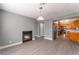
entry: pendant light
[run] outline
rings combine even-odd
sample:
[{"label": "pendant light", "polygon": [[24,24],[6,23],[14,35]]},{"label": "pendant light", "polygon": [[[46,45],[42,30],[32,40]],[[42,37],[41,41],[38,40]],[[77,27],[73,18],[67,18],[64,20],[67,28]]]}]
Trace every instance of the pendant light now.
[{"label": "pendant light", "polygon": [[43,21],[44,19],[43,14],[42,16],[43,5],[45,5],[45,3],[40,3],[40,7],[39,8],[40,12],[40,16],[36,19],[39,21]]}]

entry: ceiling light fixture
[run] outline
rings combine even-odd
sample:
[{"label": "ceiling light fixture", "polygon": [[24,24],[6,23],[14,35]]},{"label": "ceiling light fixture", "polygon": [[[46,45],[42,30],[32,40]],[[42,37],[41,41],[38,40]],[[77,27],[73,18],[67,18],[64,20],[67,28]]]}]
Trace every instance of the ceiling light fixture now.
[{"label": "ceiling light fixture", "polygon": [[42,16],[43,5],[45,5],[45,3],[40,3],[40,7],[39,8],[40,12],[40,16],[36,19],[39,21],[43,21],[44,19],[43,14]]}]

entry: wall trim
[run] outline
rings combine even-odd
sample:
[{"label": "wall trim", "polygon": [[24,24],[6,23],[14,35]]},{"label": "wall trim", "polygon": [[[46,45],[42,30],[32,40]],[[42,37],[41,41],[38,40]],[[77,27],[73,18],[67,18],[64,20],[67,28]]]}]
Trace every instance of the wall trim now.
[{"label": "wall trim", "polygon": [[41,37],[39,35],[35,35],[35,37]]},{"label": "wall trim", "polygon": [[32,38],[32,40],[35,40],[35,38]]},{"label": "wall trim", "polygon": [[43,37],[45,38],[43,39],[52,40],[52,38],[47,37]]},{"label": "wall trim", "polygon": [[6,48],[14,46],[21,44],[23,43],[21,42],[16,42],[18,43],[13,43],[8,45],[2,46],[0,46],[0,50]]},{"label": "wall trim", "polygon": [[35,37],[40,37],[44,36],[45,38],[45,35],[39,36],[40,35],[35,35]]}]

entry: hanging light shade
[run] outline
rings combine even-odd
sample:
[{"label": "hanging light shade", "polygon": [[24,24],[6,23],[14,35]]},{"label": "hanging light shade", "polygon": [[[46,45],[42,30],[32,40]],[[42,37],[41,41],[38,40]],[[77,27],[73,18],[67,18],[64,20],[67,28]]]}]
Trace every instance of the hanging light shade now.
[{"label": "hanging light shade", "polygon": [[40,16],[36,19],[39,21],[43,21],[44,19],[43,15],[42,17],[42,12],[44,3],[40,3],[40,7],[39,8],[40,12]]},{"label": "hanging light shade", "polygon": [[44,19],[44,17],[42,16],[40,16],[36,19],[39,21],[43,21]]}]

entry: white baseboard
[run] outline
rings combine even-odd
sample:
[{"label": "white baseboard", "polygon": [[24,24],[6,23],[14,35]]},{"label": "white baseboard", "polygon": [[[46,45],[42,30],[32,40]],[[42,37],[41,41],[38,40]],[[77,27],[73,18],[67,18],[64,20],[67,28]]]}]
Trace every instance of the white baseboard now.
[{"label": "white baseboard", "polygon": [[23,43],[21,42],[17,42],[19,43],[15,43],[3,46],[0,46],[0,50],[6,48],[14,46],[21,44]]},{"label": "white baseboard", "polygon": [[39,35],[35,35],[35,37],[41,37]]},{"label": "white baseboard", "polygon": [[[35,37],[41,37],[43,36],[35,35]],[[44,35],[44,37],[45,37],[45,36]]]},{"label": "white baseboard", "polygon": [[52,38],[47,37],[43,37],[45,38],[43,39],[52,40]]},{"label": "white baseboard", "polygon": [[32,40],[35,40],[35,38],[32,38]]}]

